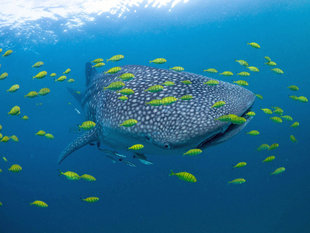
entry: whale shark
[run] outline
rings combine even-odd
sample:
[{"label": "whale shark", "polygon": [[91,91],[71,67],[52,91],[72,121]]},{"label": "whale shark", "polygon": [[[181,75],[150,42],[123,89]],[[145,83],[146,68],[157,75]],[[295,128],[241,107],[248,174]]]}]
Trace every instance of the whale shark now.
[{"label": "whale shark", "polygon": [[[201,75],[188,72],[182,72],[140,65],[129,65],[121,66],[121,70],[113,75],[106,72],[99,72],[87,62],[85,71],[86,79],[86,90],[81,96],[70,90],[79,102],[87,120],[95,122],[96,126],[75,138],[61,153],[58,162],[59,164],[72,153],[82,147],[89,144],[97,144],[98,148],[110,155],[131,155],[147,161],[146,156],[161,155],[181,155],[189,149],[198,148],[203,150],[208,147],[224,142],[240,132],[252,118],[246,115],[255,102],[255,94],[243,87],[230,83],[218,80],[218,85],[206,85],[205,82],[215,79]],[[118,81],[122,81],[119,76],[125,73],[132,73],[135,77],[124,82],[126,88],[131,88],[135,92],[125,101],[118,99],[122,94],[117,91],[106,89],[109,84]],[[233,114],[244,117],[248,120],[243,124],[239,125],[228,122],[221,122],[216,118],[229,114]],[[178,99],[175,103],[167,105],[153,106],[147,103],[155,99],[160,99],[171,96]],[[174,82],[172,86],[164,86],[163,90],[154,93],[145,90],[154,85],[162,85],[167,81]],[[144,148],[137,153],[127,149],[134,144],[143,144]],[[125,127],[120,124],[129,119],[135,119],[138,123],[131,127]],[[213,103],[225,100],[225,105],[219,108],[212,108]],[[179,98],[185,95],[192,95],[192,99],[183,101]]]}]

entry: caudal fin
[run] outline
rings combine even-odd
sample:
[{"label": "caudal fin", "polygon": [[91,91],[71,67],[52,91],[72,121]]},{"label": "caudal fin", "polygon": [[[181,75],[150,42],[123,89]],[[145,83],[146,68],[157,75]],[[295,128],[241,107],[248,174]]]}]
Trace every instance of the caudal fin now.
[{"label": "caudal fin", "polygon": [[172,176],[176,174],[172,171],[174,170],[170,170],[170,172],[169,176]]}]

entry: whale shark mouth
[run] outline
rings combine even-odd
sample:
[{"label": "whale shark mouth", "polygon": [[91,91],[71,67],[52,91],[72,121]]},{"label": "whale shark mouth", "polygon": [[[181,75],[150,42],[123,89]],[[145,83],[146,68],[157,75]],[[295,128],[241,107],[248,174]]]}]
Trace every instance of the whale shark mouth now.
[{"label": "whale shark mouth", "polygon": [[248,123],[253,117],[252,116],[248,116],[247,113],[251,111],[252,105],[240,116],[243,117],[247,120],[244,124],[237,125],[239,124],[231,124],[223,131],[217,133],[206,139],[199,144],[196,148],[200,149],[204,149],[207,147],[211,146],[216,145],[225,141],[229,139],[240,132]]}]

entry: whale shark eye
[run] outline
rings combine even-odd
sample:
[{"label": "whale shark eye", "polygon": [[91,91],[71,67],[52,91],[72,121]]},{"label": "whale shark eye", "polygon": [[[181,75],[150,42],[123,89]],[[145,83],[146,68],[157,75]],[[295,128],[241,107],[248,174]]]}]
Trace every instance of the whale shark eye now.
[{"label": "whale shark eye", "polygon": [[170,149],[170,145],[167,143],[165,143],[164,146],[165,149]]}]

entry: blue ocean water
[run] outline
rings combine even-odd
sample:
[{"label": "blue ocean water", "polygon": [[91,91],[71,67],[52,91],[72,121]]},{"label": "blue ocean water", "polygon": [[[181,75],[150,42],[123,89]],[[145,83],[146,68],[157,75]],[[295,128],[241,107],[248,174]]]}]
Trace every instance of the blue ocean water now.
[{"label": "blue ocean water", "polygon": [[[42,18],[28,22],[23,27],[5,26],[0,28],[0,47],[4,50],[13,49],[13,54],[0,60],[0,73],[9,72],[8,78],[0,81],[0,122],[3,135],[18,135],[20,142],[0,143],[0,157],[5,156],[9,162],[0,161],[0,167],[3,171],[0,175],[0,201],[4,204],[0,208],[0,233],[29,233],[83,233],[87,232],[124,233],[147,233],[197,232],[224,233],[228,232],[249,233],[310,233],[309,162],[309,105],[291,100],[288,95],[309,96],[310,84],[307,66],[310,60],[310,1],[217,1],[192,1],[177,4],[170,12],[167,7],[155,8],[136,6],[131,7],[124,17],[105,17],[109,14],[90,15],[95,18],[77,27],[63,29],[68,22],[65,17],[58,20]],[[245,78],[249,83],[248,89],[264,96],[263,100],[256,99],[253,109],[257,114],[240,134],[221,144],[207,149],[203,156],[185,157],[180,155],[149,157],[153,164],[148,166],[135,162],[137,167],[126,166],[122,163],[113,163],[93,146],[86,146],[74,153],[60,165],[56,164],[59,154],[78,134],[71,129],[85,120],[68,102],[78,105],[65,87],[70,87],[83,91],[85,87],[85,63],[99,57],[108,58],[116,54],[124,54],[126,58],[117,65],[134,64],[149,65],[148,61],[158,57],[165,57],[168,63],[150,66],[164,68],[181,65],[186,71],[204,75],[203,69],[213,67],[221,71],[230,70],[236,73],[245,70],[234,60],[243,59],[260,68],[260,72]],[[289,128],[292,122],[274,123],[259,108],[278,106],[300,123],[300,128]],[[67,76],[76,80],[73,84],[55,82],[50,76],[38,81],[31,78],[40,70],[60,74],[68,68],[73,71]],[[70,181],[58,175],[59,171],[75,171],[79,174],[87,173],[96,176],[97,182]],[[192,172],[197,178],[197,183],[191,184],[169,176],[169,170]],[[270,71],[270,67],[264,65],[264,56],[270,56],[285,73],[278,75]],[[47,86],[52,92],[46,96],[29,99],[23,96],[30,91],[37,90]],[[13,105],[20,105],[22,114],[30,116],[28,122],[7,114]],[[279,143],[279,148],[273,151],[259,152],[255,149],[263,143]],[[40,128],[52,133],[56,139],[50,140],[34,135]],[[7,170],[12,163],[19,163],[24,168],[20,174],[12,174]],[[49,204],[49,208],[38,208],[28,205],[35,200],[42,200]],[[84,203],[79,198],[97,195],[101,200],[96,203]],[[241,185],[230,185],[226,182],[239,177],[243,177],[248,181]],[[285,173],[271,177],[271,172],[282,165],[286,168]],[[5,91],[16,82],[21,88],[14,94]],[[229,82],[237,79],[209,74],[207,76]],[[276,160],[264,165],[261,160],[270,155],[276,155]],[[255,128],[262,133],[256,137],[248,136],[246,132]],[[246,161],[248,166],[234,170],[232,166],[241,161]],[[44,66],[36,71],[31,65],[40,60],[44,61]],[[251,48],[246,42],[256,41],[261,45],[260,49]],[[297,93],[288,89],[289,84],[301,87]],[[294,144],[288,139],[292,133],[299,141]],[[102,71],[115,65],[109,64]],[[7,22],[1,18],[1,25]]]}]

